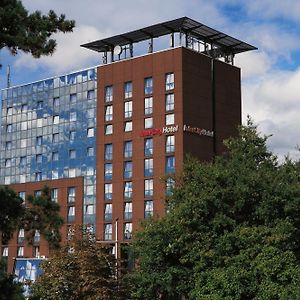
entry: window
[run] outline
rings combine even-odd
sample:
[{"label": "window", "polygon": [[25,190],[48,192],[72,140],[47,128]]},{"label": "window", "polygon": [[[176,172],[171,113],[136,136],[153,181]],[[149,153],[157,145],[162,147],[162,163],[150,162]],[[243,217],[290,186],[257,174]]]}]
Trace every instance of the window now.
[{"label": "window", "polygon": [[173,190],[175,186],[175,180],[173,178],[169,177],[168,176],[166,183],[166,194],[167,196],[171,196],[173,194]]},{"label": "window", "polygon": [[175,137],[174,135],[170,135],[166,137],[166,153],[175,152]]},{"label": "window", "polygon": [[37,257],[36,258],[40,256],[40,247],[38,246],[34,246],[33,249],[33,257]]},{"label": "window", "polygon": [[85,205],[85,209],[84,214],[87,215],[94,215],[95,213],[94,209],[95,207],[94,205],[88,204],[90,205]]},{"label": "window", "polygon": [[72,121],[76,121],[77,117],[77,113],[74,111],[72,112],[70,112],[70,119],[71,123]]},{"label": "window", "polygon": [[69,159],[75,159],[76,157],[76,150],[74,149],[70,149],[69,152]]},{"label": "window", "polygon": [[128,83],[127,81],[124,85],[124,97],[125,99],[129,98],[132,98],[132,83],[130,80]]},{"label": "window", "polygon": [[37,121],[37,127],[39,128],[43,127],[43,118],[38,118]]},{"label": "window", "polygon": [[55,116],[53,116],[53,124],[59,124],[59,116],[57,115]]},{"label": "window", "polygon": [[76,168],[70,168],[69,171],[69,177],[72,178],[76,177]]},{"label": "window", "polygon": [[124,103],[124,117],[127,118],[131,118],[132,116],[132,101],[128,101]]},{"label": "window", "polygon": [[105,224],[104,227],[104,240],[112,240],[112,224]]},{"label": "window", "polygon": [[18,247],[17,250],[17,256],[19,257],[23,257],[24,255],[24,247],[22,246],[20,247]]},{"label": "window", "polygon": [[40,197],[42,195],[42,191],[40,190],[36,190],[34,193],[35,198],[36,197]]},{"label": "window", "polygon": [[132,202],[127,202],[126,204],[125,202],[124,209],[124,219],[127,220],[131,220],[132,218]]},{"label": "window", "polygon": [[111,221],[112,219],[112,204],[105,204],[105,208],[104,219],[106,221]]},{"label": "window", "polygon": [[43,107],[43,101],[38,101],[37,104],[37,109],[42,109]]},{"label": "window", "polygon": [[173,90],[174,88],[174,73],[167,73],[166,76],[166,80],[165,84],[166,83],[165,87],[166,91]]},{"label": "window", "polygon": [[174,156],[170,156],[166,158],[166,172],[167,174],[174,173],[175,171],[175,158]]},{"label": "window", "polygon": [[175,120],[175,118],[174,114],[167,114],[166,117],[166,125],[170,125],[174,124]]},{"label": "window", "polygon": [[124,228],[124,239],[126,240],[130,240],[132,237],[132,223],[125,223]]},{"label": "window", "polygon": [[27,122],[25,121],[26,122],[21,122],[21,130],[27,130]]},{"label": "window", "polygon": [[53,170],[51,171],[52,175],[52,179],[58,179],[58,170]]},{"label": "window", "polygon": [[20,164],[21,166],[25,166],[27,162],[27,160],[26,156],[21,156],[20,159]]},{"label": "window", "polygon": [[51,200],[55,202],[59,201],[58,200],[58,189],[56,188],[52,188],[51,191]]},{"label": "window", "polygon": [[13,108],[11,107],[7,107],[7,115],[12,115],[13,112]]},{"label": "window", "polygon": [[77,95],[75,92],[74,94],[70,94],[70,104],[72,104],[76,103],[77,99]]},{"label": "window", "polygon": [[28,105],[27,104],[23,104],[21,107],[21,112],[27,112],[28,108]]},{"label": "window", "polygon": [[112,200],[113,190],[113,184],[111,183],[106,183],[104,187],[105,191],[105,200]]},{"label": "window", "polygon": [[68,223],[74,223],[75,219],[75,206],[69,206],[68,209],[68,217],[67,219]]},{"label": "window", "polygon": [[42,179],[42,173],[40,172],[36,172],[35,175],[35,181],[41,181]]},{"label": "window", "polygon": [[36,139],[36,146],[41,146],[42,144],[43,139],[42,136],[37,136]]},{"label": "window", "polygon": [[24,191],[22,191],[18,193],[18,196],[23,200],[23,204],[25,204],[26,194],[26,192]]},{"label": "window", "polygon": [[53,152],[52,153],[52,161],[58,161],[59,157],[59,155],[57,151]]},{"label": "window", "polygon": [[58,143],[59,141],[59,133],[54,133],[52,136],[52,142],[54,143]]},{"label": "window", "polygon": [[124,198],[128,199],[132,198],[133,186],[131,181],[129,182],[125,182],[124,187]]},{"label": "window", "polygon": [[105,102],[111,102],[113,99],[113,86],[106,86],[105,89]]},{"label": "window", "polygon": [[152,114],[153,112],[153,99],[152,97],[148,97],[144,99],[144,114],[147,115]]},{"label": "window", "polygon": [[[27,145],[27,140],[25,139],[21,139],[20,143],[20,147],[23,148],[25,148]],[[41,141],[42,143],[42,138]]]},{"label": "window", "polygon": [[87,118],[94,118],[95,116],[95,109],[93,108],[91,108],[87,110]]},{"label": "window", "polygon": [[149,159],[145,159],[144,162],[144,176],[153,176],[153,159],[151,158]]},{"label": "window", "polygon": [[2,250],[2,257],[8,257],[9,256],[8,247],[3,247]]},{"label": "window", "polygon": [[58,107],[59,105],[59,97],[57,97],[53,99],[53,105],[54,107]]},{"label": "window", "polygon": [[144,83],[144,91],[145,95],[149,95],[153,93],[153,81],[152,77],[147,77],[149,78],[145,78]]},{"label": "window", "polygon": [[5,145],[5,149],[7,150],[11,150],[12,148],[12,142],[11,141],[7,141]]},{"label": "window", "polygon": [[94,137],[94,127],[91,127],[87,129],[87,137]]},{"label": "window", "polygon": [[105,173],[104,171],[105,175],[104,173],[105,177],[104,175],[105,180],[112,180],[113,172],[113,167],[112,163],[108,163],[104,164],[104,169]]},{"label": "window", "polygon": [[36,157],[36,163],[42,163],[42,154],[37,154]]},{"label": "window", "polygon": [[111,105],[109,105],[105,107],[105,121],[112,121],[113,119],[113,106]]},{"label": "window", "polygon": [[131,158],[132,156],[132,152],[133,148],[132,141],[125,141],[124,144],[124,158]]},{"label": "window", "polygon": [[34,239],[34,243],[39,243],[40,241],[40,232],[37,230],[35,230]]},{"label": "window", "polygon": [[125,132],[129,132],[132,131],[132,121],[127,121],[126,123],[125,121],[124,130]]},{"label": "window", "polygon": [[105,144],[105,152],[104,156],[105,160],[112,160],[113,158],[113,145],[111,144]]},{"label": "window", "polygon": [[5,167],[11,167],[11,159],[6,159],[5,162]]},{"label": "window", "polygon": [[12,131],[12,124],[8,124],[6,128],[6,132],[9,133],[13,132]]},{"label": "window", "polygon": [[69,133],[69,139],[70,141],[74,141],[75,139],[76,132],[73,130],[72,129]]},{"label": "window", "polygon": [[148,200],[146,201],[145,202],[145,206],[144,215],[145,219],[149,218],[153,216],[153,202],[152,200]]},{"label": "window", "polygon": [[153,195],[153,179],[146,179],[144,182],[144,196],[147,197],[152,197]]},{"label": "window", "polygon": [[71,203],[75,202],[75,197],[76,191],[75,187],[68,187],[68,203]]},{"label": "window", "polygon": [[91,157],[94,156],[94,147],[87,147],[87,157]]},{"label": "window", "polygon": [[18,244],[22,244],[24,241],[25,237],[25,233],[24,229],[19,229],[18,234]]},{"label": "window", "polygon": [[147,156],[152,156],[153,154],[153,138],[146,138],[144,141],[144,155]]},{"label": "window", "polygon": [[109,125],[105,125],[105,135],[109,135],[113,133],[113,125],[111,124],[107,124]]},{"label": "window", "polygon": [[124,178],[127,179],[132,177],[132,173],[133,169],[132,161],[126,161],[124,164]]},{"label": "window", "polygon": [[149,118],[145,118],[144,123],[144,128],[147,129],[148,129],[153,127],[153,118],[151,117]]},{"label": "window", "polygon": [[87,99],[90,100],[95,98],[95,91],[93,90],[88,90],[87,93]]}]

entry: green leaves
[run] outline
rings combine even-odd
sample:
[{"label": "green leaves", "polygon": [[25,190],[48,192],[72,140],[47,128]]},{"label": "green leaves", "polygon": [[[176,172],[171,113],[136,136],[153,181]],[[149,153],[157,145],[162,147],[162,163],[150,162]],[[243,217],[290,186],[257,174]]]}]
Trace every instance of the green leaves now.
[{"label": "green leaves", "polygon": [[[191,158],[187,158],[181,176],[177,178],[173,196],[168,199],[169,212],[162,220],[152,220],[145,226],[144,231],[138,234],[133,245],[138,257],[139,267],[132,275],[134,288],[133,299],[174,299],[184,295],[191,299],[298,299],[300,282],[299,270],[300,198],[300,163],[287,160],[279,165],[276,156],[269,151],[266,146],[267,137],[261,137],[252,122],[248,119],[248,125],[240,128],[240,135],[225,142],[228,148],[228,153],[210,163],[201,163]],[[142,284],[136,279],[141,279]]]},{"label": "green leaves", "polygon": [[0,6],[0,48],[7,47],[12,54],[17,54],[18,50],[32,54],[34,57],[38,58],[43,55],[51,55],[55,51],[56,43],[55,39],[50,39],[51,35],[60,31],[64,33],[72,31],[75,25],[75,21],[71,20],[66,20],[65,15],[57,16],[53,10],[49,11],[48,15],[43,15],[38,11],[29,14],[22,4],[22,2],[17,0],[2,0]]}]

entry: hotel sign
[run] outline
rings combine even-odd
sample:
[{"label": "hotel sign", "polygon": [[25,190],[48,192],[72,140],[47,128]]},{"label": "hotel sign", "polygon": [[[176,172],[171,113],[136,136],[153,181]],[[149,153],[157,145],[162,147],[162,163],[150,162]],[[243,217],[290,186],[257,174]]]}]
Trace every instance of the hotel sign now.
[{"label": "hotel sign", "polygon": [[200,135],[211,137],[215,136],[214,135],[214,132],[206,129],[195,127],[190,126],[188,125],[184,125],[183,127],[183,131],[185,132],[189,132],[194,133]]},{"label": "hotel sign", "polygon": [[144,130],[140,133],[140,137],[152,136],[165,134],[169,134],[176,133],[178,130],[179,126],[177,125],[173,126],[168,126],[161,128],[156,128],[152,129]]}]

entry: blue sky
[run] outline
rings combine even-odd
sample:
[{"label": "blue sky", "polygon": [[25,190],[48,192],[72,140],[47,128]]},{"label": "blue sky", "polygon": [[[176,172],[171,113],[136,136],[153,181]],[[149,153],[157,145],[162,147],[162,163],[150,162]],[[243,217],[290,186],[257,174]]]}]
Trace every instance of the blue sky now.
[{"label": "blue sky", "polygon": [[23,0],[25,7],[31,11],[36,9],[46,12],[50,9],[54,9],[58,13],[65,13],[67,18],[76,19],[76,27],[73,33],[55,35],[58,45],[56,53],[52,56],[42,58],[38,60],[22,53],[12,58],[4,48],[0,53],[0,60],[3,65],[0,75],[0,89],[6,86],[5,74],[7,65],[11,65],[11,81],[13,85],[21,84],[69,72],[83,68],[100,64],[100,58],[98,54],[83,48],[79,47],[80,44],[183,16],[187,16],[216,29],[247,42],[260,49],[236,56],[236,65],[242,68],[243,121],[249,114],[259,126],[261,132],[268,135],[272,134],[269,140],[269,147],[281,157],[287,154],[295,158],[299,158],[296,148],[300,143],[299,117],[300,113],[300,0],[253,0],[249,1],[233,0],[163,0],[131,0],[127,1],[117,0],[106,1],[82,0],[63,1],[59,0]]}]

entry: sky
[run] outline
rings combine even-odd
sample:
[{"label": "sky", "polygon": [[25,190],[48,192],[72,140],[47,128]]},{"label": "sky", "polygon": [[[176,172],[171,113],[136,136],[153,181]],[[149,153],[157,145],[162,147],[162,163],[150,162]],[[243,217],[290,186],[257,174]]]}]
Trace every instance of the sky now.
[{"label": "sky", "polygon": [[54,55],[34,60],[30,55],[19,52],[17,56],[11,56],[5,48],[0,51],[0,62],[4,66],[0,71],[0,89],[6,87],[6,69],[9,64],[11,68],[11,85],[22,84],[101,64],[101,57],[96,52],[80,47],[81,44],[119,34],[169,20],[185,16],[189,17],[197,21],[257,47],[258,50],[236,55],[235,65],[241,68],[242,78],[242,118],[244,124],[249,114],[262,134],[270,136],[268,142],[269,149],[282,158],[287,155],[295,159],[300,159],[298,148],[300,144],[300,104],[300,0],[253,0],[249,1],[233,0],[132,0],[125,1],[121,0],[100,1],[90,0],[22,0],[24,6],[30,11],[39,10],[46,14],[52,8],[57,14],[64,13],[68,19],[73,19],[77,22],[73,33],[55,35],[58,45]]}]

